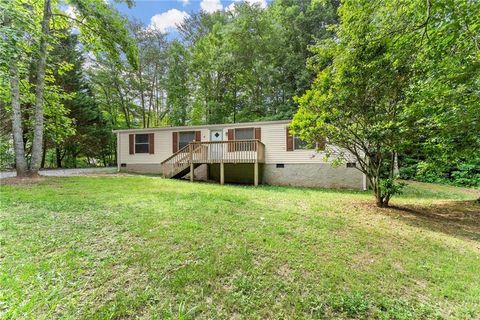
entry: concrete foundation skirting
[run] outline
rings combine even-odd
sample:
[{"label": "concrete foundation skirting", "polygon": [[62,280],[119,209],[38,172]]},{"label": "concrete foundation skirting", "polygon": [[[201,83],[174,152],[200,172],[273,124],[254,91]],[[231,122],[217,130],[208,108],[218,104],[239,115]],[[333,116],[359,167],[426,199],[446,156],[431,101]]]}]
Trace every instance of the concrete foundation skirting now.
[{"label": "concrete foundation skirting", "polygon": [[364,185],[363,175],[357,168],[346,168],[345,164],[339,167],[334,167],[327,163],[320,164],[283,164],[283,168],[274,164],[265,164],[263,170],[263,182],[272,185],[284,185],[293,186],[314,187],[337,188],[359,189],[363,190]]},{"label": "concrete foundation skirting", "polygon": [[120,171],[123,172],[139,173],[150,174],[162,174],[162,169],[160,164],[140,164],[136,163],[138,164],[126,164],[126,166],[120,166]]},{"label": "concrete foundation skirting", "polygon": [[[357,168],[347,168],[345,164],[339,167],[334,167],[326,163],[320,163],[316,164],[282,164],[279,165],[275,164],[264,164],[259,166],[260,174],[260,183],[275,185],[280,185],[310,187],[339,188],[358,189],[362,190],[364,186],[363,174]],[[225,164],[225,182],[229,183],[238,183],[253,184],[253,164]],[[195,180],[205,180],[209,179],[219,181],[220,164],[213,164],[209,165],[202,165],[195,169]],[[124,167],[120,167],[120,171],[125,172],[153,174],[162,174],[161,164],[128,164]],[[184,178],[189,179],[188,173]]]}]

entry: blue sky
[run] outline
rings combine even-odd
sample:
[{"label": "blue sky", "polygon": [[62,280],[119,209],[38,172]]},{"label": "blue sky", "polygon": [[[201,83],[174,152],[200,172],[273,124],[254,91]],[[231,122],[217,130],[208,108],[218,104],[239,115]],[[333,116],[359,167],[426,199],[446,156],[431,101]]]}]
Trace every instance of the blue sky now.
[{"label": "blue sky", "polygon": [[136,0],[134,7],[130,9],[124,4],[114,4],[115,7],[123,14],[141,21],[147,26],[154,27],[170,34],[175,37],[176,33],[175,25],[183,21],[188,15],[203,10],[208,12],[212,12],[218,10],[228,10],[233,7],[233,3],[237,3],[243,1],[260,4],[260,6],[265,7],[269,1],[267,0]]}]

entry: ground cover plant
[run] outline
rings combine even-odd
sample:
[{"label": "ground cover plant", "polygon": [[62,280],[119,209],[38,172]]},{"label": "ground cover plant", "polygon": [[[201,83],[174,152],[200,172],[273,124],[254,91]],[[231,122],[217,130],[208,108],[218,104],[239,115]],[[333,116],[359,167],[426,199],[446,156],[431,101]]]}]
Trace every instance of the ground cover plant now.
[{"label": "ground cover plant", "polygon": [[205,318],[293,318],[474,319],[480,316],[480,208],[476,201],[478,190],[419,183],[410,183],[403,194],[393,200],[390,208],[375,208],[370,193],[282,187],[221,186],[212,184],[165,180],[157,177],[106,175],[95,177],[44,178],[30,183],[12,183],[3,179],[0,194],[0,317],[7,319],[32,318],[41,319],[66,318],[109,319],[113,318],[176,319]]}]

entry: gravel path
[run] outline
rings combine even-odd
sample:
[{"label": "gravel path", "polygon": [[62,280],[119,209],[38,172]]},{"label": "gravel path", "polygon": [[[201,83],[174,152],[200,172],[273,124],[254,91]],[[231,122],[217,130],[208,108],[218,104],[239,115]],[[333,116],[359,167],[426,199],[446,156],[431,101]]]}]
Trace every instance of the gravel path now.
[{"label": "gravel path", "polygon": [[[111,173],[116,172],[117,168],[115,167],[103,167],[99,168],[87,168],[65,169],[54,169],[40,170],[40,175],[45,176],[75,176],[92,174],[105,173]],[[0,179],[3,178],[16,177],[16,171],[2,171],[0,174]]]}]

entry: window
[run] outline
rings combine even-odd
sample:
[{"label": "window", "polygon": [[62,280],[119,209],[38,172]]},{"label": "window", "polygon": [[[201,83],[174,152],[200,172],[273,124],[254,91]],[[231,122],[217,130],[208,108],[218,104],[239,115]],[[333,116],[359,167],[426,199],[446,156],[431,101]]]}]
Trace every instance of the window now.
[{"label": "window", "polygon": [[311,148],[310,148],[307,142],[303,140],[300,137],[296,136],[295,136],[293,137],[294,141],[294,150],[298,150],[313,149]]},{"label": "window", "polygon": [[354,162],[348,162],[346,165],[347,168],[356,168],[356,163]]},{"label": "window", "polygon": [[283,164],[276,164],[276,168],[283,168],[286,166]]},{"label": "window", "polygon": [[[239,129],[235,129],[235,140],[250,140],[254,139],[254,128],[243,128]],[[255,151],[255,145],[252,143],[243,143],[239,142],[241,143],[236,143],[235,150],[238,151]]]},{"label": "window", "polygon": [[184,132],[179,132],[179,143],[178,150],[179,150],[183,148],[189,144],[189,143],[194,141],[195,139],[195,131],[186,131]]},{"label": "window", "polygon": [[149,153],[149,135],[147,134],[135,134],[135,153]]},{"label": "window", "polygon": [[235,140],[249,140],[254,139],[254,128],[243,128],[239,129],[235,129]]}]

